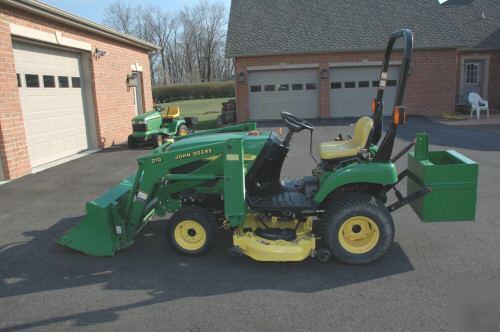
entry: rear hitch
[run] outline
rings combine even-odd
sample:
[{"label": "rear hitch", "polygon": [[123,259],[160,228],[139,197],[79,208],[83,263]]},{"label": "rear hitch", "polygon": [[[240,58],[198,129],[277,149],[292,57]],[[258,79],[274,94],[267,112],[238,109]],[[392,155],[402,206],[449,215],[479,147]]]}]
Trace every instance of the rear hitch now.
[{"label": "rear hitch", "polygon": [[395,186],[400,183],[403,179],[407,177],[409,173],[408,170],[406,170],[399,174],[397,182],[388,189],[393,189],[397,200],[396,202],[387,207],[390,212],[393,212],[410,203],[422,197],[423,197],[432,192],[432,188],[429,186],[423,186],[418,190],[411,194],[405,197],[403,195]]}]

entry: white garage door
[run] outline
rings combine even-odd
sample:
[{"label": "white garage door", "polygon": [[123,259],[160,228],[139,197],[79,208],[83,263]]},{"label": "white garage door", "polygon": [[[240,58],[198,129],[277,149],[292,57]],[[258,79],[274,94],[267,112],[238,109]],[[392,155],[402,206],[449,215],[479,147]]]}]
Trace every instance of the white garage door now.
[{"label": "white garage door", "polygon": [[[332,68],[330,72],[331,87],[330,92],[330,115],[333,117],[357,117],[371,114],[371,102],[376,96],[377,89],[381,71],[381,66],[368,67],[346,67]],[[393,66],[389,67],[387,86],[385,90],[383,99],[385,111],[392,110],[394,102],[399,76],[399,66]]]},{"label": "white garage door", "polygon": [[281,111],[286,111],[303,118],[315,118],[319,117],[319,81],[317,69],[295,69],[293,70],[257,71],[249,73],[249,101],[250,119],[256,120],[269,119],[279,119]]},{"label": "white garage door", "polygon": [[15,64],[18,81],[31,166],[35,167],[79,152],[88,149],[87,133],[81,85],[80,62],[80,56],[75,53],[28,44],[16,42],[12,45],[14,49]]}]

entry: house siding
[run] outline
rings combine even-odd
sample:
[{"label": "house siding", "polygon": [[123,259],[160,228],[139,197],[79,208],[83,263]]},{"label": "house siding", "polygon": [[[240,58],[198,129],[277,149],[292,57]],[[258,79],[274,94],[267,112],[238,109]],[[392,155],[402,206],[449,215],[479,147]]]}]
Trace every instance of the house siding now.
[{"label": "house siding", "polygon": [[144,96],[144,109],[149,110],[153,105],[148,51],[125,44],[69,26],[17,9],[12,9],[3,5],[0,8],[0,71],[2,78],[0,96],[0,152],[5,178],[12,179],[30,173],[31,167],[29,160],[22,112],[16,77],[10,30],[10,23],[49,33],[61,32],[62,36],[91,44],[93,50],[97,48],[105,50],[108,54],[98,59],[92,56],[88,56],[89,62],[97,137],[98,146],[101,148],[124,142],[131,131],[130,120],[135,114],[133,89],[127,89],[126,82],[127,74],[131,74],[131,65],[138,64],[142,67],[142,76]]},{"label": "house siding", "polygon": [[[404,104],[408,114],[437,115],[454,112],[455,104],[457,61],[457,51],[453,49],[445,49],[443,50],[415,50],[411,65],[411,74],[408,80]],[[384,55],[383,52],[358,52],[352,53],[299,54],[267,56],[239,57],[235,59],[235,73],[237,78],[241,72],[248,78],[248,67],[253,66],[260,66],[288,64],[319,64],[318,75],[324,69],[329,69],[330,63],[373,61],[382,61]],[[238,121],[243,122],[249,119],[248,79],[243,82],[236,82],[236,90]],[[330,116],[330,83],[332,76],[328,79],[320,79],[320,117],[325,118]],[[392,60],[401,60],[402,54],[396,51]]]}]

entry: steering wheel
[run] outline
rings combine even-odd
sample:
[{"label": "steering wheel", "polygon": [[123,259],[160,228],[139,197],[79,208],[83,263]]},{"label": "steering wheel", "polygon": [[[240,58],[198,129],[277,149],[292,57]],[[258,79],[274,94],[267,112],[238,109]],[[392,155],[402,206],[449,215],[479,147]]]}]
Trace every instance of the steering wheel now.
[{"label": "steering wheel", "polygon": [[165,107],[155,105],[154,107],[153,107],[155,111],[159,112],[163,112],[165,109]]},{"label": "steering wheel", "polygon": [[287,127],[291,132],[299,132],[305,129],[311,131],[311,133],[314,129],[314,126],[312,124],[307,121],[303,119],[301,119],[290,113],[286,112],[281,112],[281,116]]}]

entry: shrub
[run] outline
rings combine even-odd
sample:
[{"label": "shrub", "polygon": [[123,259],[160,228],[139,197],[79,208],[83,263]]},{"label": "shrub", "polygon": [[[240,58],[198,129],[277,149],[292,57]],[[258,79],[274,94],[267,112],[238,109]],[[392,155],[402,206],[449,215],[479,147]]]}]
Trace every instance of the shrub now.
[{"label": "shrub", "polygon": [[226,82],[194,83],[190,84],[177,84],[158,86],[153,87],[153,97],[156,103],[161,103],[173,102],[180,100],[198,99],[221,98],[230,98],[235,96],[235,85],[233,81],[228,81]]}]

